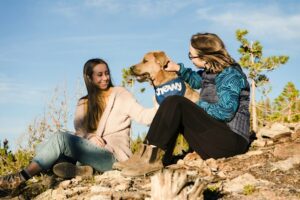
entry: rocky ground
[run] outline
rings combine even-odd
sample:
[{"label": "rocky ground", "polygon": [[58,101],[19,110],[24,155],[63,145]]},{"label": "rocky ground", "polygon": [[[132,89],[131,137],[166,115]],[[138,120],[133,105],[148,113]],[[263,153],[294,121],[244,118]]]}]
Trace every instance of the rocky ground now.
[{"label": "rocky ground", "polygon": [[133,178],[123,177],[119,171],[110,171],[102,174],[96,175],[92,178],[86,179],[79,177],[69,180],[61,180],[52,176],[45,176],[38,180],[33,180],[23,189],[7,199],[28,199],[33,198],[38,200],[53,199],[132,199],[222,199],[234,200],[247,199],[269,200],[284,199],[300,199],[300,124],[291,124],[285,125],[276,123],[269,127],[265,127],[258,132],[257,137],[246,154],[236,156],[224,159],[211,159],[204,161],[194,154],[190,154],[183,159],[163,170],[148,176]]}]

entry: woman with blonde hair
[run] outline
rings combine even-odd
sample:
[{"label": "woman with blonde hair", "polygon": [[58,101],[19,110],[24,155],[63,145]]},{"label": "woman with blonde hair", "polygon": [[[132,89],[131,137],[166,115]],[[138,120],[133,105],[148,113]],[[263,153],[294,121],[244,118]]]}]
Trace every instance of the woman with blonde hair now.
[{"label": "woman with blonde hair", "polygon": [[249,85],[246,77],[241,68],[229,54],[225,48],[223,41],[215,34],[211,33],[198,33],[191,37],[189,53],[189,58],[196,67],[201,70],[195,72],[181,64],[177,64],[172,61],[170,61],[165,70],[170,71],[175,71],[194,89],[201,89],[199,101],[195,103],[181,96],[171,96],[166,98],[160,106],[154,118],[144,142],[145,146],[142,152],[138,152],[127,161],[115,163],[125,176],[136,176],[143,175],[161,168],[169,163],[175,144],[178,134],[181,132],[191,148],[203,159],[228,157],[243,153],[247,150],[249,142]]},{"label": "woman with blonde hair", "polygon": [[66,158],[70,161],[74,162],[78,161],[83,164],[89,166],[77,166],[68,162],[64,162],[56,164],[53,170],[56,175],[65,178],[71,178],[77,175],[87,175],[92,173],[92,166],[95,170],[103,172],[112,169],[112,164],[116,161],[123,161],[129,158],[132,154],[130,148],[130,133],[131,119],[143,124],[149,125],[153,118],[157,109],[155,108],[147,109],[142,107],[126,89],[122,87],[114,87],[111,80],[111,76],[108,64],[103,60],[98,58],[89,60],[84,64],[83,75],[87,91],[87,95],[81,98],[78,103],[75,116],[74,125],[76,130],[75,135],[70,132],[61,132],[54,134],[47,140],[39,146],[35,156],[30,164],[20,172],[0,177],[0,190],[13,190],[30,178],[43,170],[50,169],[56,162],[62,158]]}]

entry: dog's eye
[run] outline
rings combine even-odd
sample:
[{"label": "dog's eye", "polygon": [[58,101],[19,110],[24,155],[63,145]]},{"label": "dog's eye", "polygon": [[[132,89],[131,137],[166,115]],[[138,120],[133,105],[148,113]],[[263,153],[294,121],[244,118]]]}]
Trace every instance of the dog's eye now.
[{"label": "dog's eye", "polygon": [[148,61],[144,59],[143,62],[144,63],[148,62]]}]

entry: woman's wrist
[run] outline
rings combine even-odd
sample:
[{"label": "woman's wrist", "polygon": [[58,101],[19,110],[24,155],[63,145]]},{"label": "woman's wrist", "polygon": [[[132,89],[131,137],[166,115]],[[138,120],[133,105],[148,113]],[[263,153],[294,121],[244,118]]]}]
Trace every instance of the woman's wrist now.
[{"label": "woman's wrist", "polygon": [[177,72],[178,75],[182,74],[182,73],[185,68],[183,63],[178,63],[177,65],[179,66],[179,70]]}]

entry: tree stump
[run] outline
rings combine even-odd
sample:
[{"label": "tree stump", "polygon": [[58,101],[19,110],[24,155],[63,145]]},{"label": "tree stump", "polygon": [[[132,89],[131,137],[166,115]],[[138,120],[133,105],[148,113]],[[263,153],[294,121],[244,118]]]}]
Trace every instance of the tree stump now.
[{"label": "tree stump", "polygon": [[198,176],[190,176],[186,170],[175,170],[165,169],[151,177],[151,199],[156,200],[166,199],[178,200],[188,199],[190,200],[203,199],[202,193],[206,186],[207,182],[203,180]]}]

